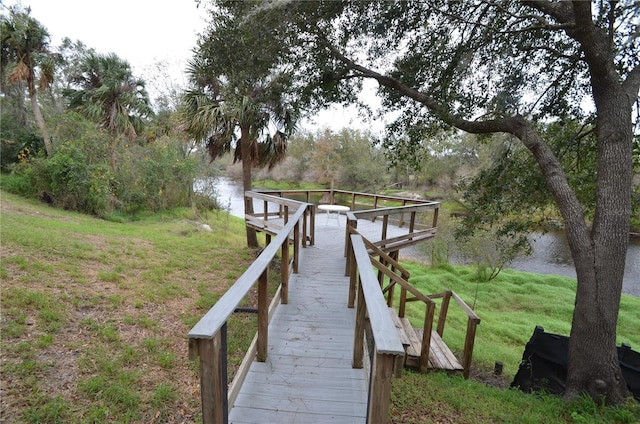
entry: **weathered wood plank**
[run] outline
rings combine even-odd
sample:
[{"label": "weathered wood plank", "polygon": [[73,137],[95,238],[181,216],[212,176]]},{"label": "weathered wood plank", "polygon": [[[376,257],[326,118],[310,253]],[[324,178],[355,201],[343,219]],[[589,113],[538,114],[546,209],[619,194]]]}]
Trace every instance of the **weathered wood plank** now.
[{"label": "weathered wood plank", "polygon": [[[429,368],[446,370],[451,371],[456,371],[463,370],[463,367],[450,349],[436,331],[432,331],[430,355],[429,360]],[[415,329],[416,336],[422,339],[423,330],[421,329]]]},{"label": "weathered wood plank", "polygon": [[273,410],[238,407],[234,410],[236,410],[238,417],[229,422],[235,424],[260,424],[271,423],[286,424],[290,423],[303,424],[353,424],[359,422],[364,423],[365,417],[361,416],[339,415],[330,410],[323,413],[317,414],[306,412],[294,412],[278,410]]}]

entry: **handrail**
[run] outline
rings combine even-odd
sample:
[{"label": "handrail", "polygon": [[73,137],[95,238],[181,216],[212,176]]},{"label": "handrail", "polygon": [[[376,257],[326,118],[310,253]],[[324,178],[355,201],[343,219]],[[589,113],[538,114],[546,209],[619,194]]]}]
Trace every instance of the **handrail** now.
[{"label": "handrail", "polygon": [[280,196],[291,195],[305,195],[307,203],[310,203],[312,193],[313,194],[329,194],[331,204],[335,201],[335,194],[340,195],[351,196],[351,208],[355,210],[356,200],[357,197],[361,197],[373,199],[372,209],[378,209],[378,201],[387,201],[400,202],[404,206],[409,204],[439,203],[436,202],[418,199],[413,199],[390,195],[367,193],[354,191],[333,189],[286,190],[269,189],[257,190],[257,191],[264,194],[272,194],[276,193]]},{"label": "handrail", "polygon": [[351,238],[353,261],[355,265],[352,269],[352,279],[358,274],[359,283],[353,354],[353,368],[363,368],[366,320],[368,318],[374,344],[374,358],[371,364],[370,377],[370,386],[367,415],[367,423],[386,423],[390,403],[391,381],[395,368],[398,364],[398,360],[404,357],[405,351],[395,326],[387,311],[387,306],[372,268],[370,258],[361,235],[353,234]]},{"label": "handrail", "polygon": [[470,375],[470,370],[472,359],[473,349],[475,341],[476,327],[480,324],[481,320],[477,315],[456,293],[451,290],[445,290],[444,292],[435,294],[428,295],[430,299],[443,298],[436,332],[443,337],[450,298],[452,297],[461,308],[467,314],[467,328],[463,350],[463,357],[462,361],[463,373],[464,378],[468,379]]},{"label": "handrail", "polygon": [[[282,229],[231,287],[213,306],[188,333],[189,345],[189,357],[193,359],[200,358],[200,368],[202,411],[204,424],[222,424],[228,421],[229,398],[227,384],[226,355],[226,336],[228,319],[252,287],[258,282],[258,327],[256,343],[253,343],[247,355],[257,355],[258,361],[265,362],[267,354],[269,312],[267,285],[269,265],[280,249],[282,253],[281,284],[279,291],[281,302],[286,304],[288,279],[290,268],[288,263],[290,234],[294,232],[294,272],[296,271],[299,253],[298,244],[301,238],[296,235],[300,230],[300,222],[305,220],[309,209],[313,209],[313,205],[297,201],[298,208]],[[272,201],[277,201],[277,197],[270,196]]]}]

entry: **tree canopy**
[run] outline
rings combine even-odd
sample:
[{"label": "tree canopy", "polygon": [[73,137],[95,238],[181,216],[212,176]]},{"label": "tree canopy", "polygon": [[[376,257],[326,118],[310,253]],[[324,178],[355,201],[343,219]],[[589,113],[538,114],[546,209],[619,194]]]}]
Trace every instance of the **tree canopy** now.
[{"label": "tree canopy", "polygon": [[[301,98],[311,109],[335,101],[352,102],[363,79],[377,80],[384,109],[396,112],[399,118],[389,126],[389,132],[406,138],[416,146],[440,129],[451,127],[474,134],[506,133],[516,138],[535,161],[546,189],[561,213],[578,276],[578,285],[569,352],[569,372],[565,397],[587,392],[597,401],[620,403],[628,394],[620,374],[615,347],[616,324],[630,220],[633,167],[633,111],[637,104],[640,81],[640,62],[637,18],[640,6],[631,0],[606,2],[566,1],[489,1],[454,2],[439,0],[425,2],[382,1],[264,1],[251,3],[242,12],[242,22],[246,32],[277,35],[281,58],[287,59],[280,66],[295,69]],[[595,182],[589,196],[593,200],[592,215],[579,182],[567,178],[570,161],[563,161],[545,125],[571,122],[574,133],[559,138],[563,150],[569,150],[572,140],[581,139],[584,127],[592,130],[595,160],[584,167]],[[234,2],[218,1],[215,6],[229,14],[237,13]],[[267,45],[253,46],[255,52]],[[399,150],[412,154],[411,148]]]}]

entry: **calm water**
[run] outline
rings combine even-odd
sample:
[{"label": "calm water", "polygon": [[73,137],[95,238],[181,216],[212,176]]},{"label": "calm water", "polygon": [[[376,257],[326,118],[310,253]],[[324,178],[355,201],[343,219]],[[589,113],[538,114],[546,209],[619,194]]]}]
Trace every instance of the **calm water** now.
[{"label": "calm water", "polygon": [[[531,255],[520,258],[511,263],[510,267],[519,270],[542,274],[553,274],[567,276],[575,278],[576,274],[567,242],[563,232],[552,232],[544,234],[538,233],[531,236],[533,251]],[[627,251],[625,271],[623,282],[623,293],[640,296],[640,243],[630,243]]]},{"label": "calm water", "polygon": [[[542,274],[551,274],[567,276],[575,278],[575,271],[569,249],[563,233],[557,232],[550,232],[545,234],[537,233],[531,236],[533,251],[530,256],[522,257],[511,263],[510,267],[518,270]],[[216,184],[217,196],[222,205],[228,205],[231,213],[240,217],[244,217],[243,192],[241,183],[225,178],[219,178]],[[627,252],[625,272],[623,283],[623,293],[640,296],[640,242],[635,242],[630,244]]]}]

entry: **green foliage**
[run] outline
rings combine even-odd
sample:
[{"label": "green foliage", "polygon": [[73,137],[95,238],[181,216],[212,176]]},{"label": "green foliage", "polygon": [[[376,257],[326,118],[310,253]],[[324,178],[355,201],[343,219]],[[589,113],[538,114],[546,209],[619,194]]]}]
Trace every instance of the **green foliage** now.
[{"label": "green foliage", "polygon": [[81,58],[75,73],[69,77],[75,88],[70,88],[64,91],[65,97],[69,100],[69,104],[72,109],[77,111],[106,130],[116,139],[121,134],[133,140],[143,127],[145,117],[152,115],[148,97],[143,80],[134,78],[129,63],[112,53],[103,55],[91,50],[86,52]]},{"label": "green foliage", "polygon": [[517,234],[517,232],[504,234],[496,233],[490,229],[482,228],[483,229],[476,228],[473,232],[465,234],[458,234],[457,238],[460,248],[466,259],[475,264],[477,271],[477,277],[478,281],[486,282],[495,278],[505,266],[519,256],[530,253],[530,247],[527,239],[524,233]]},{"label": "green foliage", "polygon": [[183,158],[178,143],[174,143],[170,138],[164,137],[144,146],[135,145],[126,145],[120,155],[119,166],[115,174],[114,189],[114,194],[120,204],[120,210],[127,214],[134,214],[144,211],[151,211],[156,212],[178,206],[188,206],[190,201],[191,187],[198,171],[194,158]]},{"label": "green foliage", "polygon": [[117,153],[118,168],[114,172],[110,165],[110,156],[108,145],[109,135],[95,129],[93,125],[76,113],[68,113],[57,118],[55,129],[57,137],[66,141],[58,144],[54,155],[50,158],[38,157],[14,166],[12,175],[3,177],[2,186],[9,191],[31,197],[38,195],[41,199],[63,208],[112,219],[119,214],[126,216],[148,211],[154,212],[191,204],[192,182],[198,173],[198,163],[194,157],[185,157],[182,144],[168,136],[162,137],[147,145],[125,145]]},{"label": "green foliage", "polygon": [[54,155],[50,158],[40,158],[33,160],[27,172],[32,184],[43,199],[59,207],[102,216],[109,212],[111,204],[111,184],[113,177],[107,166],[99,164],[93,165],[88,161],[83,151],[79,146],[69,142],[58,146]]},{"label": "green foliage", "polygon": [[328,187],[332,182],[337,186],[375,192],[387,182],[387,162],[381,150],[375,146],[374,140],[371,134],[357,130],[345,129],[337,133],[326,129],[313,133],[304,133],[291,139],[288,151],[288,161],[281,167],[274,168],[272,174],[280,175],[299,184],[303,181],[312,181]]},{"label": "green foliage", "polygon": [[245,190],[250,189],[250,179],[251,167],[272,167],[284,158],[287,139],[295,129],[298,111],[294,96],[296,92],[291,79],[291,72],[279,66],[280,60],[278,55],[280,47],[278,43],[264,44],[266,38],[277,40],[276,35],[269,32],[255,32],[251,26],[252,20],[246,20],[243,11],[249,11],[253,5],[246,2],[223,2],[210,10],[210,25],[200,39],[188,67],[191,89],[186,92],[182,99],[181,116],[185,131],[198,141],[205,145],[211,159],[215,159],[230,151],[234,151],[234,162],[243,161]]}]

